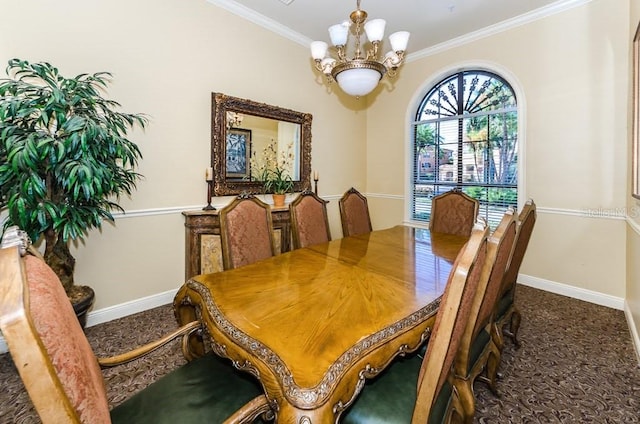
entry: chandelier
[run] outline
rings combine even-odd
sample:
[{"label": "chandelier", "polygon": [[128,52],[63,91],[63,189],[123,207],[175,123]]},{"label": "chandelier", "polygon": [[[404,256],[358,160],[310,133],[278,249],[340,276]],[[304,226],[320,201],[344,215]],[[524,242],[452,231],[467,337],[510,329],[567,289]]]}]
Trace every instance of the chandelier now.
[{"label": "chandelier", "polygon": [[227,130],[231,129],[232,128],[238,128],[241,126],[244,116],[240,113],[230,111],[226,111],[226,124]]},{"label": "chandelier", "polygon": [[[398,68],[404,60],[404,55],[410,34],[406,31],[398,31],[389,36],[391,50],[379,59],[380,44],[384,36],[386,21],[382,19],[374,19],[367,21],[367,12],[360,9],[360,0],[357,0],[357,9],[350,14],[351,22],[347,21],[332,26],[328,29],[332,45],[337,49],[337,59],[328,55],[329,45],[322,41],[312,41],[311,46],[311,54],[315,62],[316,68],[326,76],[328,83],[332,83],[335,80],[343,91],[350,95],[358,97],[366,95],[372,91],[385,74],[394,77]],[[347,40],[352,22],[355,26],[355,52],[351,59],[347,58],[346,51]],[[363,56],[360,39],[363,27],[371,46],[366,52],[366,56]]]}]

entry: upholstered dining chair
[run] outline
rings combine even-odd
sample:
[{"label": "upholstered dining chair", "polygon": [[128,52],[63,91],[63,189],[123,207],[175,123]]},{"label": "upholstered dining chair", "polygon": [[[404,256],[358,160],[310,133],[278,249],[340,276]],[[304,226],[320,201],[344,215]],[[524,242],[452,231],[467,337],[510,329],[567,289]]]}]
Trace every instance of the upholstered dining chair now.
[{"label": "upholstered dining chair", "polygon": [[[95,356],[57,276],[41,258],[27,252],[33,250],[28,246],[27,237],[6,237],[0,250],[0,329],[8,345],[12,358],[38,414],[44,424],[173,423],[183,422],[196,423],[224,422],[229,423],[249,422],[269,410],[266,398],[255,379],[233,368],[231,364],[213,355],[205,355],[194,359],[189,348],[188,338],[201,330],[201,325],[196,321],[189,323],[162,339],[121,355],[100,359]],[[100,366],[114,366],[137,359],[174,340],[183,336],[183,351],[189,362],[156,381],[110,411]],[[14,226],[6,232],[18,231]]]},{"label": "upholstered dining chair", "polygon": [[250,264],[268,257],[274,256],[276,252],[270,206],[250,194],[241,194],[219,211],[220,229],[223,264],[224,269],[231,269]]},{"label": "upholstered dining chair", "polygon": [[478,215],[479,205],[479,201],[467,195],[458,188],[453,189],[432,198],[431,213],[429,223],[429,229],[434,232],[438,232],[459,235],[468,237],[473,227]]},{"label": "upholstered dining chair", "polygon": [[488,239],[487,248],[487,258],[478,290],[473,300],[468,324],[462,334],[459,349],[454,362],[453,370],[454,378],[454,386],[459,396],[463,411],[462,415],[464,423],[472,424],[475,413],[475,399],[473,389],[473,384],[476,379],[486,382],[493,393],[497,394],[496,380],[498,367],[500,360],[500,351],[496,343],[496,328],[494,324],[494,313],[504,275],[513,249],[517,231],[517,214],[510,208],[505,213],[499,224]]},{"label": "upholstered dining chair", "polygon": [[339,208],[343,234],[344,237],[361,234],[365,234],[371,232],[372,228],[368,206],[367,198],[354,188],[352,187],[346,191],[339,201]]},{"label": "upholstered dining chair", "polygon": [[478,289],[486,257],[488,228],[482,223],[478,223],[473,230],[470,238],[458,255],[453,265],[438,311],[432,333],[429,339],[424,359],[419,355],[414,354],[406,358],[399,358],[375,378],[366,382],[362,391],[345,412],[342,422],[346,424],[395,423],[429,423],[452,422],[458,415],[460,407],[451,382],[451,367],[459,347],[460,338],[468,323],[473,299]]},{"label": "upholstered dining chair", "polygon": [[[502,349],[503,333],[511,338],[516,347],[520,346],[517,336],[521,320],[521,314],[515,304],[516,280],[534,228],[537,216],[536,205],[532,199],[529,199],[524,206],[519,215],[518,228],[518,234],[513,253],[504,276],[497,306],[496,317],[496,323],[499,336],[499,348]],[[510,328],[502,331],[508,322]]]},{"label": "upholstered dining chair", "polygon": [[328,202],[309,190],[305,190],[296,197],[289,205],[293,246],[295,249],[330,241],[331,237],[326,205]]}]

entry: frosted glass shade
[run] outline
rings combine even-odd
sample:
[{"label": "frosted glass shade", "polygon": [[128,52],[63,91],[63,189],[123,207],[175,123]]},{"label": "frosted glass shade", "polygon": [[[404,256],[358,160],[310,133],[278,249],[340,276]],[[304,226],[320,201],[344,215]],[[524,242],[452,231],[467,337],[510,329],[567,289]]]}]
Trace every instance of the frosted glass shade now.
[{"label": "frosted glass shade", "polygon": [[349,26],[347,23],[337,24],[332,26],[328,29],[331,41],[334,46],[342,46],[346,45],[347,41]]},{"label": "frosted glass shade", "polygon": [[367,95],[376,87],[382,76],[377,70],[361,68],[359,69],[350,69],[340,72],[336,77],[339,86],[347,94],[358,97]]},{"label": "frosted glass shade", "polygon": [[401,51],[405,51],[407,46],[410,35],[410,33],[406,31],[399,31],[390,35],[389,38],[390,44],[391,42],[392,50],[395,52]]},{"label": "frosted glass shade", "polygon": [[314,41],[310,44],[311,54],[313,59],[316,60],[322,60],[326,55],[326,54],[328,47],[327,43],[326,43],[322,41]]},{"label": "frosted glass shade", "polygon": [[386,23],[385,19],[372,19],[365,23],[364,27],[367,37],[370,42],[379,41],[383,40]]}]

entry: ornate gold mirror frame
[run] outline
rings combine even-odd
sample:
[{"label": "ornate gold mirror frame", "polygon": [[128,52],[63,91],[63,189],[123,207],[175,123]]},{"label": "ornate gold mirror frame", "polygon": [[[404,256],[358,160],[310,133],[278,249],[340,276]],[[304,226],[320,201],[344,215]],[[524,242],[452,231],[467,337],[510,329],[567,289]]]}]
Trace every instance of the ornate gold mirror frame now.
[{"label": "ornate gold mirror frame", "polygon": [[267,120],[274,120],[273,124],[277,127],[279,123],[287,123],[300,126],[295,130],[299,132],[299,149],[295,152],[296,160],[299,166],[298,178],[294,178],[294,186],[293,191],[298,192],[310,187],[311,159],[311,131],[312,115],[249,100],[226,95],[221,93],[212,93],[212,109],[211,162],[213,169],[213,194],[218,195],[232,195],[244,192],[259,193],[263,192],[262,183],[253,179],[248,169],[251,164],[244,162],[243,171],[233,170],[227,170],[228,160],[235,152],[227,152],[228,143],[227,138],[234,142],[240,140],[246,144],[241,148],[248,149],[247,158],[252,154],[251,138],[257,138],[261,131],[254,128],[246,128],[245,123],[254,121],[254,118],[263,118]]}]

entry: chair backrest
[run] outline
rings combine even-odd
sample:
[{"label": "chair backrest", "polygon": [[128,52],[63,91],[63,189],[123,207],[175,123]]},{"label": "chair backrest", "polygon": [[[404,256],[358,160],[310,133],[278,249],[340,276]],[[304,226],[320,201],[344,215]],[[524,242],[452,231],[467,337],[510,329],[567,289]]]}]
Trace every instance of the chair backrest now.
[{"label": "chair backrest", "polygon": [[479,201],[471,197],[464,193],[457,187],[447,192],[434,197],[432,200],[429,228],[431,231],[459,235],[468,237],[470,235],[478,214],[479,206]]},{"label": "chair backrest", "polygon": [[417,402],[414,409],[412,422],[426,423],[436,398],[451,371],[452,364],[459,347],[460,339],[468,323],[472,302],[480,281],[484,262],[486,261],[488,228],[484,223],[477,223],[472,230],[470,238],[458,255],[451,270],[446,288],[441,300],[434,327],[427,346],[427,350],[421,367],[418,382]]},{"label": "chair backrest", "polygon": [[515,243],[514,249],[505,273],[500,292],[501,297],[515,286],[520,267],[527,249],[532,232],[537,218],[536,203],[530,198],[526,203],[519,215],[518,226],[518,234]]},{"label": "chair backrest", "polygon": [[342,228],[344,237],[361,234],[365,234],[372,231],[372,227],[369,212],[367,199],[362,194],[352,187],[343,195],[339,201],[339,206]]},{"label": "chair backrest", "polygon": [[82,330],[67,296],[57,276],[45,262],[36,257],[28,254],[22,258],[18,246],[0,248],[0,329],[8,345],[10,353],[38,414],[44,424],[89,423],[110,423],[109,409],[102,374],[96,358]]},{"label": "chair backrest", "polygon": [[322,199],[311,191],[305,190],[289,205],[290,213],[292,238],[294,248],[300,248],[330,241],[331,237],[326,205],[328,201]]},{"label": "chair backrest", "polygon": [[219,211],[222,254],[224,269],[231,269],[250,264],[276,254],[272,220],[270,206],[252,195],[242,194],[237,197],[229,204]]},{"label": "chair backrest", "polygon": [[470,324],[464,334],[462,339],[459,358],[463,353],[467,355],[464,362],[467,367],[469,351],[474,340],[481,330],[488,325],[499,297],[501,286],[517,235],[517,214],[512,208],[505,212],[498,226],[488,239],[487,259],[478,291],[470,315]]}]

